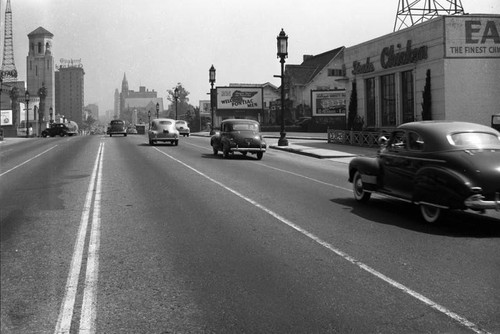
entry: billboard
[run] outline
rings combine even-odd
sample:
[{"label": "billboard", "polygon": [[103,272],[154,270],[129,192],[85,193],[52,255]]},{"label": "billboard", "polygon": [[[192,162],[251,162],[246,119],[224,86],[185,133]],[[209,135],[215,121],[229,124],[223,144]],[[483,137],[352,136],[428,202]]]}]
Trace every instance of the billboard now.
[{"label": "billboard", "polygon": [[262,87],[254,87],[233,86],[229,87],[217,87],[217,110],[263,110],[263,91]]},{"label": "billboard", "polygon": [[0,125],[3,126],[13,125],[13,121],[12,110],[1,110],[1,123]]},{"label": "billboard", "polygon": [[500,58],[500,16],[455,16],[445,17],[445,56],[455,58]]},{"label": "billboard", "polygon": [[346,116],[346,94],[345,90],[329,90],[327,91],[311,91],[312,112],[312,116]]}]

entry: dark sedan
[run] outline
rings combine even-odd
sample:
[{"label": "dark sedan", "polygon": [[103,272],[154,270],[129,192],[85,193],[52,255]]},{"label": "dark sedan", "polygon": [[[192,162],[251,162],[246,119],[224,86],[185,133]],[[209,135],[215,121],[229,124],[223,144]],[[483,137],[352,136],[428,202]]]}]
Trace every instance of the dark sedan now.
[{"label": "dark sedan", "polygon": [[255,154],[258,160],[262,159],[264,152],[266,151],[267,145],[260,132],[260,125],[257,121],[246,119],[229,119],[221,122],[221,130],[211,137],[211,147],[212,145],[214,155],[217,155],[220,150],[223,154],[223,158],[227,158],[235,152],[239,152],[246,156],[248,153]]},{"label": "dark sedan", "polygon": [[376,157],[357,157],[349,163],[349,181],[353,183],[354,196],[357,201],[364,202],[368,201],[372,192],[377,192],[419,205],[422,216],[428,222],[436,222],[442,215],[443,211],[448,209],[471,210],[482,212],[486,210],[500,210],[500,133],[490,127],[472,123],[447,121],[424,121],[402,124],[387,138],[381,137],[381,149]]}]

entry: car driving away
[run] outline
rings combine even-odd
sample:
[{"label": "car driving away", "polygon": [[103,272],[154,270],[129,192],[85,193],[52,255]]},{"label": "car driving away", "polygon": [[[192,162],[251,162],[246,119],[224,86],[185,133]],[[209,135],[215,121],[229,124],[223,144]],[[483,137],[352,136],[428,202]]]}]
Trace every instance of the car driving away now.
[{"label": "car driving away", "polygon": [[373,191],[419,205],[423,219],[430,223],[438,221],[446,210],[471,210],[484,213],[487,209],[500,211],[500,133],[491,127],[472,123],[448,121],[422,121],[407,123],[399,126],[387,140],[384,136],[379,140],[381,147],[376,157],[355,157],[349,164],[349,182],[353,183],[354,198],[360,202],[368,201]]},{"label": "car driving away", "polygon": [[127,129],[124,121],[122,120],[117,119],[111,121],[109,126],[108,129],[108,133],[110,137],[111,137],[118,134],[120,135],[127,136]]},{"label": "car driving away", "polygon": [[187,136],[189,137],[190,133],[190,129],[187,122],[183,120],[178,120],[174,123],[176,124],[176,129],[178,130],[180,135]]},{"label": "car driving away", "polygon": [[154,145],[159,142],[168,142],[172,145],[178,145],[179,137],[179,133],[175,125],[175,120],[166,118],[160,118],[156,119],[153,119],[150,130],[148,131],[149,143],[150,145]]},{"label": "car driving away", "polygon": [[249,153],[256,155],[257,159],[262,159],[263,155],[266,150],[267,146],[266,142],[260,132],[260,123],[254,120],[244,119],[229,119],[221,122],[221,127],[220,131],[211,137],[211,147],[212,145],[214,155],[217,155],[220,150],[223,154],[223,158],[227,158],[235,152],[240,152],[245,156]]}]

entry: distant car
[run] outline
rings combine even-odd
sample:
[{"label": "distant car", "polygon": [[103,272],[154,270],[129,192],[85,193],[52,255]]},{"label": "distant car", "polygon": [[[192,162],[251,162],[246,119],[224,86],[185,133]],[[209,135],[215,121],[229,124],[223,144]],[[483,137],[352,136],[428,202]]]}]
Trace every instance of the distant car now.
[{"label": "distant car", "polygon": [[118,120],[112,120],[109,125],[107,133],[108,133],[111,138],[114,135],[121,134],[119,135],[127,136],[127,129],[124,121],[122,120],[116,119]]},{"label": "distant car", "polygon": [[176,127],[179,132],[180,135],[187,136],[189,137],[190,133],[190,129],[187,122],[183,120],[177,120],[176,123]]},{"label": "distant car", "polygon": [[138,133],[137,129],[133,127],[129,127],[127,130],[127,133],[130,134],[136,134]]},{"label": "distant car", "polygon": [[52,123],[49,127],[42,131],[41,136],[45,138],[46,137],[50,136],[51,137],[57,136],[57,135],[62,137],[67,135],[70,136],[75,135],[77,132],[78,127],[76,125],[76,131],[73,127],[77,124],[73,122],[75,124],[69,123]]},{"label": "distant car", "polygon": [[152,121],[150,130],[148,131],[149,143],[150,145],[154,145],[158,142],[169,142],[173,145],[178,145],[179,137],[179,133],[175,125],[175,120],[166,118],[159,118],[157,119],[153,119]]},{"label": "distant car", "polygon": [[353,183],[354,198],[360,202],[368,201],[372,192],[377,192],[419,205],[424,221],[435,222],[442,216],[443,210],[452,209],[464,210],[469,209],[483,213],[487,210],[500,210],[500,133],[490,127],[472,123],[445,121],[423,121],[402,124],[388,138],[380,138],[381,148],[376,157],[355,157],[349,164],[349,181]]},{"label": "distant car", "polygon": [[245,119],[229,119],[221,122],[220,131],[211,137],[211,147],[212,145],[214,155],[217,155],[220,150],[223,154],[223,158],[228,158],[231,153],[239,152],[246,156],[249,153],[255,154],[258,160],[262,159],[263,155],[266,150],[267,146],[266,142],[260,132],[260,125],[257,121]]}]

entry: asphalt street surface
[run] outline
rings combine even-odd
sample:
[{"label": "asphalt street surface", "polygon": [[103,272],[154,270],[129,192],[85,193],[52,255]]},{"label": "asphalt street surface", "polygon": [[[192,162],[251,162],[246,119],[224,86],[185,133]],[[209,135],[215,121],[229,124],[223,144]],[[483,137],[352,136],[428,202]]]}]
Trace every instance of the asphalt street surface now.
[{"label": "asphalt street surface", "polygon": [[278,139],[268,138],[271,147],[261,160],[236,154],[228,159],[213,155],[207,136],[182,137],[178,146],[162,145],[150,146],[145,135],[130,135],[126,137],[88,136],[25,139],[0,143],[1,303],[1,333],[500,333],[500,217],[496,214],[481,215],[453,211],[439,224],[427,224],[422,221],[417,208],[399,201],[376,196],[366,205],[355,203],[347,177],[347,162],[356,154],[373,154],[375,150],[353,152],[336,145],[329,150],[344,154],[314,157],[297,152],[301,150],[323,150],[325,143],[311,138],[289,139],[296,153],[274,147]]}]

